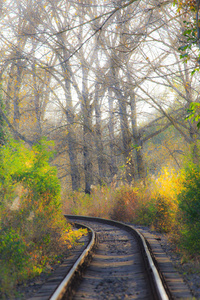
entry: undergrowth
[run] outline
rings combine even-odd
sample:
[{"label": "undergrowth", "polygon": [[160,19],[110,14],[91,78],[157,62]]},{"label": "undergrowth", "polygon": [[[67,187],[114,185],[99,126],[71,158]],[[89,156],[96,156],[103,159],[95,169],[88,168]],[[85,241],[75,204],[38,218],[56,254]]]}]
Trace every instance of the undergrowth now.
[{"label": "undergrowth", "polygon": [[10,141],[7,145],[1,146],[0,151],[0,299],[11,299],[15,296],[17,284],[22,283],[47,270],[47,266],[59,261],[63,252],[69,250],[76,242],[77,238],[82,235],[85,231],[74,231],[66,221],[62,214],[60,197],[60,187],[55,168],[49,165],[49,160],[53,153],[50,149],[53,145],[45,140],[42,140],[29,149],[23,144],[15,141]]},{"label": "undergrowth", "polygon": [[179,204],[179,215],[178,215],[181,225],[180,234],[180,238],[179,242],[181,250],[187,253],[190,253],[194,257],[197,253],[200,257],[200,167],[191,163],[184,171],[184,176],[182,182],[183,188],[181,192],[178,196]]},{"label": "undergrowth", "polygon": [[175,243],[182,254],[191,257],[199,257],[200,253],[200,168],[190,164],[187,168],[178,172],[172,169],[165,168],[155,177],[152,176],[147,178],[145,187],[142,183],[134,183],[133,185],[121,184],[118,188],[114,184],[109,187],[105,186],[102,187],[98,186],[93,187],[91,195],[86,195],[80,192],[74,192],[70,194],[64,195],[63,208],[65,213],[70,214],[88,215],[98,217],[109,218],[126,222],[131,222],[135,224],[149,226],[150,228],[159,232],[167,234],[171,241]]}]

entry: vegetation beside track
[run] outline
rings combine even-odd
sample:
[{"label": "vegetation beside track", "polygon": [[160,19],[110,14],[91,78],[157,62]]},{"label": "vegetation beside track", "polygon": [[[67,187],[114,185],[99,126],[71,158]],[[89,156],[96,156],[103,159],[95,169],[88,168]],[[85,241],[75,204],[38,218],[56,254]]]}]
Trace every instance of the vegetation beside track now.
[{"label": "vegetation beside track", "polygon": [[76,243],[76,239],[83,234],[82,230],[74,232],[69,224],[67,224],[63,216],[63,212],[69,214],[88,215],[113,219],[148,226],[162,233],[167,233],[171,240],[176,243],[177,249],[182,255],[184,260],[193,259],[199,259],[200,253],[200,196],[199,192],[200,172],[199,166],[192,163],[187,163],[187,167],[178,171],[164,167],[157,176],[149,176],[146,180],[146,184],[139,182],[130,185],[122,183],[113,183],[109,186],[93,186],[90,195],[76,191],[64,195],[62,203],[60,195],[61,190],[55,167],[50,166],[49,161],[53,154],[52,149],[54,145],[46,140],[42,140],[28,149],[22,142],[10,141],[1,146],[0,157],[0,177],[1,181],[0,190],[1,195],[0,212],[0,277],[1,285],[0,292],[1,298],[10,299],[15,292],[16,285],[34,277],[45,271],[51,270],[51,264],[60,261],[62,254]]},{"label": "vegetation beside track", "polygon": [[60,185],[56,173],[56,169],[49,164],[49,160],[54,153],[50,150],[53,145],[45,140],[42,140],[29,149],[23,143],[12,141],[1,147],[0,152],[0,194],[1,198],[0,205],[0,299],[11,299],[15,294],[15,289],[16,285],[36,276],[45,271],[51,271],[51,263],[57,263],[61,260],[63,252],[68,250],[76,243],[76,239],[82,235],[85,231],[73,231],[71,226],[66,221],[62,214],[60,196]]},{"label": "vegetation beside track", "polygon": [[198,260],[200,256],[200,168],[192,163],[188,163],[186,168],[182,168],[179,172],[172,169],[164,168],[156,177],[150,176],[147,180],[145,185],[140,182],[130,185],[122,184],[117,187],[114,184],[110,186],[94,186],[90,195],[79,192],[73,192],[64,196],[64,212],[68,214],[86,215],[109,218],[141,225],[149,226],[159,232],[167,234],[170,239],[176,246],[178,252],[182,255],[184,259],[189,260],[192,258]]}]

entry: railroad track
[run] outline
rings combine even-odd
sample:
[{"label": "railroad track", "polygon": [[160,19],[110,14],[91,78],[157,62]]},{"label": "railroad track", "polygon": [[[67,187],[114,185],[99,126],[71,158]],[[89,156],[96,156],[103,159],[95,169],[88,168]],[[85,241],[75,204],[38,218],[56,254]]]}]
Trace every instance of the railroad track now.
[{"label": "railroad track", "polygon": [[159,269],[159,263],[154,264],[155,256],[153,259],[143,236],[138,230],[126,224],[98,218],[87,217],[67,216],[68,221],[78,224],[77,222],[89,228],[89,237],[81,251],[72,267],[62,281],[58,284],[56,280],[50,281],[49,288],[53,286],[54,291],[47,294],[48,286],[44,289],[45,293],[39,293],[30,300],[64,300],[75,299],[73,300],[86,299],[107,299],[111,300],[120,299],[161,300],[184,299],[192,299],[191,295],[183,284],[182,287],[172,271],[172,278],[178,286],[176,292],[174,285],[169,286],[162,273]]}]

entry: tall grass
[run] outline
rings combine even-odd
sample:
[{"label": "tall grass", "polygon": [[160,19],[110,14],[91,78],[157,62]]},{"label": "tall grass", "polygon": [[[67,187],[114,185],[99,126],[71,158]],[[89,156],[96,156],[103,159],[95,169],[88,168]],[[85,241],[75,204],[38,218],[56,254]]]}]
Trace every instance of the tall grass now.
[{"label": "tall grass", "polygon": [[175,221],[175,217],[178,206],[176,196],[181,187],[180,187],[176,172],[171,169],[170,173],[167,169],[163,169],[161,173],[155,178],[148,178],[146,187],[141,183],[131,185],[123,184],[116,188],[115,185],[109,187],[105,186],[103,187],[97,186],[93,187],[91,195],[87,195],[80,192],[75,192],[65,195],[65,200],[63,203],[63,208],[65,213],[72,214],[86,215],[110,218],[121,221],[132,222],[143,225],[151,225],[157,230],[167,232],[171,229]]},{"label": "tall grass", "polygon": [[179,172],[172,169],[165,168],[155,177],[149,177],[145,186],[141,183],[134,183],[132,186],[123,184],[116,188],[115,185],[108,187],[107,186],[101,187],[99,186],[93,187],[91,195],[86,195],[80,192],[74,192],[64,196],[63,209],[65,213],[70,214],[87,215],[108,218],[126,222],[131,222],[136,224],[149,226],[156,231],[169,234],[172,240],[178,243],[179,247],[190,255],[192,253],[196,255],[200,255],[200,188],[199,184],[200,180],[200,168],[189,166],[188,170],[183,170]]},{"label": "tall grass", "polygon": [[114,198],[115,190],[112,185],[111,187],[105,186],[102,187],[98,186],[92,186],[91,190],[91,194],[89,195],[79,191],[70,192],[70,193],[63,195],[63,212],[67,214],[84,215],[99,217],[110,218],[110,212],[113,211],[114,203]]}]

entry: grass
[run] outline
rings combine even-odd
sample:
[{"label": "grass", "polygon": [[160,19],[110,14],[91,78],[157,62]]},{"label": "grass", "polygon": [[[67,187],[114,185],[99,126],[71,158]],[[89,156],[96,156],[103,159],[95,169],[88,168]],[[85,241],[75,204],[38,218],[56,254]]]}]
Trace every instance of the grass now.
[{"label": "grass", "polygon": [[[179,172],[165,168],[155,177],[148,177],[146,186],[139,182],[132,185],[122,184],[118,187],[114,185],[101,187],[97,186],[93,187],[91,195],[86,195],[81,192],[75,192],[64,195],[63,208],[64,213],[69,214],[85,215],[113,219],[126,222],[131,222],[135,224],[149,226],[155,230],[162,233],[166,233],[171,240],[178,246],[176,250],[181,252],[183,256],[187,255],[187,257],[198,259],[200,255],[199,242],[200,244],[200,220],[199,215],[200,199],[199,194],[200,170],[196,169],[194,177],[194,166],[190,166],[188,170],[183,170]],[[192,203],[193,210],[190,205],[185,205],[186,196],[191,195],[190,203]],[[192,227],[193,221],[195,217],[195,226]],[[195,201],[194,194],[196,195]]]}]

